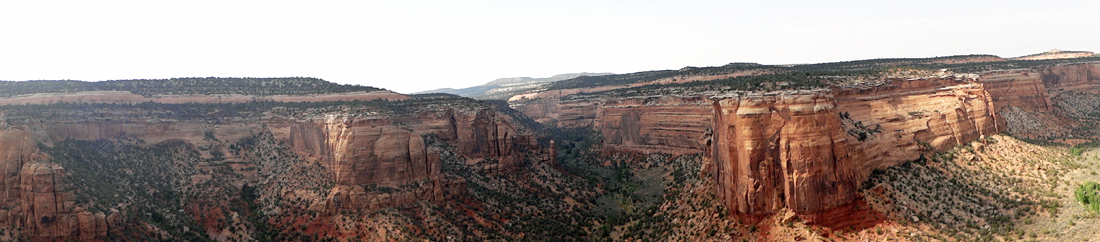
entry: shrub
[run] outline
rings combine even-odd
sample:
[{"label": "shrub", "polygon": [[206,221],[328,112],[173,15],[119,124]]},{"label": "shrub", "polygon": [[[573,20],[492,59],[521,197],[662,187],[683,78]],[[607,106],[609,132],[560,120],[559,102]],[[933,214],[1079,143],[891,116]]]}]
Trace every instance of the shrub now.
[{"label": "shrub", "polygon": [[1078,201],[1088,210],[1096,212],[1100,212],[1100,186],[1097,182],[1091,181],[1086,182],[1086,183],[1079,185],[1075,192],[1075,196]]}]

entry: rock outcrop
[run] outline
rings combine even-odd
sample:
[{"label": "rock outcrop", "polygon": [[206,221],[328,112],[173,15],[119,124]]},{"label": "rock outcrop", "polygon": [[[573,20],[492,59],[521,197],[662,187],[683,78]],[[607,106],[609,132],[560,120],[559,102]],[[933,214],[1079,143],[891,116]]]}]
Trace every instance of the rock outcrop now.
[{"label": "rock outcrop", "polygon": [[[332,206],[328,209],[357,209],[369,211],[421,201],[436,202],[454,196],[465,188],[461,181],[450,181],[441,178],[441,164],[438,151],[433,153],[428,150],[422,137],[405,128],[394,125],[390,120],[383,118],[355,118],[344,116],[330,115],[325,118],[326,145],[332,152],[332,169],[335,173],[336,186],[329,193],[328,201]],[[379,189],[396,190],[396,192],[384,192]],[[412,189],[393,189],[399,187]]]},{"label": "rock outcrop", "polygon": [[1060,65],[1040,67],[1036,68],[1037,71],[1047,89],[1051,91],[1052,98],[1056,98],[1059,93],[1069,91],[1091,93],[1100,93],[1100,63],[1085,63],[1081,64]]},{"label": "rock outcrop", "polygon": [[644,97],[609,100],[598,106],[597,114],[593,119],[593,128],[603,135],[605,147],[619,150],[681,154],[696,153],[705,149],[706,144],[703,138],[706,131],[712,128],[712,108],[708,99],[701,97],[688,97],[664,96],[662,97]]},{"label": "rock outcrop", "polygon": [[1085,134],[1073,129],[1084,125],[1080,121],[1094,111],[1096,105],[1091,103],[1086,96],[1100,94],[1100,63],[1081,63],[1039,67],[1032,69],[1023,69],[983,72],[979,80],[991,94],[996,110],[1005,120],[1005,131],[1015,136],[1034,139],[1071,138]]},{"label": "rock outcrop", "polygon": [[[85,210],[75,202],[75,194],[64,181],[67,172],[58,164],[49,162],[49,157],[39,153],[29,131],[11,128],[0,131],[0,166],[3,182],[0,186],[2,193],[0,199],[0,223],[13,224],[22,228],[29,239],[46,241],[55,240],[69,240],[92,241],[108,237],[109,226],[108,215],[103,212],[93,213]],[[116,216],[117,210],[110,214]]]},{"label": "rock outcrop", "polygon": [[[193,202],[205,202],[209,206],[186,211],[214,236],[220,238],[249,238],[232,232],[223,221],[238,221],[219,211],[229,211],[229,201],[217,200],[217,192],[232,192],[245,186],[281,186],[277,188],[265,188],[295,204],[282,211],[333,213],[344,211],[371,212],[386,208],[421,202],[441,203],[454,200],[467,192],[466,181],[461,178],[442,174],[440,151],[427,145],[426,137],[452,144],[467,163],[487,174],[513,171],[529,159],[544,157],[545,150],[538,146],[534,135],[494,107],[482,103],[456,104],[449,100],[403,104],[411,112],[380,112],[364,105],[364,110],[328,109],[307,114],[283,112],[281,108],[256,112],[254,116],[212,117],[179,115],[167,118],[149,114],[176,112],[155,107],[86,110],[50,108],[52,120],[41,119],[38,113],[6,114],[0,135],[0,170],[1,174],[0,225],[22,228],[23,235],[36,240],[91,240],[103,238],[113,231],[112,223],[122,223],[119,213],[85,211],[86,201],[79,201],[66,180],[66,169],[38,152],[38,144],[50,145],[68,140],[91,141],[102,140],[140,140],[145,144],[174,143],[185,144],[182,149],[198,152],[195,163],[172,167],[173,171],[189,174],[183,189],[212,189],[210,197],[194,198]],[[328,185],[311,181],[302,183],[291,181],[276,184],[271,174],[318,177],[329,181]],[[242,150],[241,142],[269,132],[268,146],[262,150]],[[295,154],[299,157],[256,157],[259,151],[271,156],[271,147],[286,147],[286,155]],[[133,226],[151,234],[165,235],[159,228]],[[293,160],[294,164],[273,166],[265,160]],[[126,209],[114,204],[97,204],[109,208]],[[212,212],[202,210],[222,206]],[[262,160],[254,164],[249,160]]]},{"label": "rock outcrop", "polygon": [[990,94],[981,83],[969,78],[949,77],[905,80],[891,80],[884,85],[868,88],[834,89],[838,112],[847,118],[845,130],[855,139],[855,150],[863,153],[864,161],[860,168],[861,180],[876,169],[883,169],[905,162],[919,159],[922,151],[940,151],[975,140],[983,136],[999,133],[1005,125],[996,111]]},{"label": "rock outcrop", "polygon": [[884,85],[874,87],[807,91],[791,91],[762,94],[741,94],[714,97],[714,149],[712,153],[719,193],[731,211],[741,214],[759,215],[776,213],[780,208],[788,208],[800,214],[816,214],[856,200],[857,187],[876,169],[883,169],[900,163],[918,159],[922,152],[943,150],[1001,131],[992,100],[982,85],[971,79],[949,77],[889,81]]},{"label": "rock outcrop", "polygon": [[812,212],[826,209],[850,202],[856,190],[859,153],[851,151],[832,95],[827,91],[818,91],[726,96],[715,97],[714,108],[715,123],[713,161],[715,165],[720,197],[733,212],[744,214],[773,214],[785,207],[798,212]]},{"label": "rock outcrop", "polygon": [[456,145],[467,158],[469,163],[475,163],[486,160],[495,161],[488,163],[484,163],[482,167],[486,171],[495,172],[512,170],[523,161],[519,151],[524,149],[531,150],[539,150],[534,134],[528,132],[519,127],[510,117],[490,108],[472,109],[463,109],[447,108],[435,110],[424,111],[395,118],[400,122],[406,125],[415,133],[422,136],[433,135],[446,142]]},{"label": "rock outcrop", "polygon": [[1052,107],[1048,91],[1042,80],[1039,73],[1029,69],[1019,69],[1017,70],[1010,70],[992,71],[981,74],[980,80],[990,95],[996,107],[1003,108],[1011,106],[1019,107],[1029,111],[1037,111],[1046,112],[1050,111]]},{"label": "rock outcrop", "polygon": [[332,148],[333,164],[331,168],[335,173],[335,177],[337,185],[373,185],[394,186],[401,185],[410,181],[424,180],[434,175],[438,175],[440,167],[439,160],[430,160],[423,139],[409,130],[395,126],[387,119],[356,119],[343,116],[330,115],[325,119],[326,139],[327,146]]},{"label": "rock outcrop", "polygon": [[623,151],[658,152],[676,154],[685,154],[701,152],[707,146],[702,140],[704,133],[712,127],[712,108],[709,100],[702,96],[649,96],[645,97],[612,98],[608,99],[598,97],[582,98],[561,101],[555,98],[541,98],[522,104],[512,106],[541,123],[555,120],[558,126],[566,128],[589,128],[601,132],[604,138],[604,147]]}]

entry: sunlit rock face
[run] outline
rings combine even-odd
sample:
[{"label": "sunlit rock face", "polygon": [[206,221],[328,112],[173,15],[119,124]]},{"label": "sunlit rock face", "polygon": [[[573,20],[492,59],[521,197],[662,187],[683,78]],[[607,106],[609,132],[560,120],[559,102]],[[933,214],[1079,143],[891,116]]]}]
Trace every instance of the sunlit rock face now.
[{"label": "sunlit rock face", "polygon": [[[886,85],[866,88],[832,89],[837,103],[837,110],[845,119],[846,130],[854,140],[854,149],[862,153],[863,159],[859,164],[859,177],[864,178],[875,169],[884,169],[901,163],[918,159],[921,151],[940,151],[975,140],[984,135],[996,134],[1003,130],[1004,122],[995,110],[992,97],[983,84],[968,78],[947,77],[889,81]],[[868,135],[860,141],[860,133]]]},{"label": "sunlit rock face", "polygon": [[662,97],[643,97],[608,100],[601,105],[593,122],[594,128],[602,134],[605,140],[604,145],[609,148],[628,151],[641,151],[647,153],[659,152],[675,154],[684,154],[701,152],[707,146],[703,138],[706,132],[712,128],[712,108],[708,99],[701,97],[660,96]]},{"label": "sunlit rock face", "polygon": [[733,212],[748,214],[771,214],[785,207],[800,212],[819,211],[852,201],[856,186],[858,152],[850,152],[850,147],[832,96],[826,91],[810,91],[806,92],[785,92],[772,95],[741,95],[726,97],[716,97],[714,104],[715,112],[714,159],[719,188],[719,195]]},{"label": "sunlit rock face", "polygon": [[29,234],[28,239],[48,241],[53,240],[78,240],[88,241],[105,238],[108,234],[110,222],[117,226],[121,222],[118,211],[112,210],[107,214],[103,212],[90,212],[74,202],[75,197],[73,192],[64,181],[65,171],[60,165],[49,161],[49,157],[39,153],[30,132],[22,129],[14,129],[0,130],[0,175],[3,182],[0,186],[0,208],[0,223],[21,227]]},{"label": "sunlit rock face", "polygon": [[[465,179],[442,174],[441,150],[429,146],[429,139],[447,143],[478,172],[493,174],[517,170],[524,162],[546,156],[547,151],[538,145],[534,134],[491,105],[464,100],[457,104],[453,100],[425,101],[402,112],[341,111],[328,108],[321,112],[286,113],[277,108],[253,113],[248,117],[214,115],[210,117],[196,115],[166,118],[157,114],[174,112],[181,107],[133,110],[106,105],[95,110],[54,108],[50,120],[32,115],[14,118],[11,113],[0,116],[18,121],[11,125],[0,120],[0,227],[23,229],[20,236],[42,241],[103,239],[118,228],[134,228],[139,221],[124,221],[125,214],[140,212],[127,210],[87,211],[67,178],[70,172],[38,150],[39,146],[71,141],[123,140],[145,147],[171,143],[188,152],[196,152],[197,161],[180,160],[168,171],[187,175],[175,189],[211,196],[188,200],[186,215],[216,238],[248,238],[227,228],[224,222],[235,218],[222,212],[238,205],[226,198],[239,198],[238,190],[246,185],[255,188],[261,201],[282,201],[268,205],[287,219],[307,219],[292,214],[315,213],[329,216],[340,211],[358,211],[364,213],[420,202],[443,203],[463,196],[467,191]],[[323,215],[305,222],[307,229],[325,231],[336,226]],[[240,149],[242,143],[256,142],[261,136],[266,137],[266,148],[254,150]],[[284,165],[273,165],[276,159]],[[350,110],[357,106],[341,107]]]},{"label": "sunlit rock face", "polygon": [[838,88],[807,91],[791,91],[761,94],[742,94],[714,97],[714,149],[711,156],[715,165],[720,195],[733,213],[756,215],[776,213],[779,209],[789,208],[799,214],[816,214],[856,200],[857,185],[861,183],[875,170],[918,159],[922,151],[944,150],[1001,131],[990,95],[981,84],[965,78],[948,77],[889,81],[885,85],[857,88]]}]

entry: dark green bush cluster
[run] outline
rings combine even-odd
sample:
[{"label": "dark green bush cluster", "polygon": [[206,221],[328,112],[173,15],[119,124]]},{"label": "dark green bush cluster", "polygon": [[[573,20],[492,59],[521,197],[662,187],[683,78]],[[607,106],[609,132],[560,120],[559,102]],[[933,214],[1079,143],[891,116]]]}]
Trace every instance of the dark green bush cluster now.
[{"label": "dark green bush cluster", "polygon": [[1091,181],[1086,182],[1086,183],[1079,185],[1075,192],[1075,196],[1078,201],[1087,209],[1096,212],[1100,212],[1100,186],[1097,182]]},{"label": "dark green bush cluster", "polygon": [[548,90],[579,88],[614,85],[623,85],[644,82],[654,81],[666,78],[673,78],[681,76],[716,75],[727,74],[749,70],[756,70],[777,69],[778,66],[763,65],[755,63],[731,63],[723,66],[713,67],[687,67],[677,70],[665,70],[638,72],[634,73],[612,75],[596,76],[583,76],[563,81],[555,82],[549,86]]},{"label": "dark green bush cluster", "polygon": [[948,62],[954,60],[960,60],[980,58],[997,58],[997,56],[991,55],[978,55],[964,55],[924,58],[882,58],[839,62],[812,64],[795,66],[794,69],[809,71],[836,70],[855,70],[876,69],[888,67],[932,65],[934,63]]},{"label": "dark green bush cluster", "polygon": [[123,120],[166,119],[189,120],[205,120],[211,123],[218,124],[230,118],[239,118],[252,119],[259,118],[269,111],[277,115],[301,115],[305,112],[316,113],[337,112],[351,114],[366,112],[376,112],[386,114],[409,114],[424,110],[451,107],[463,109],[489,108],[491,104],[455,95],[443,94],[445,95],[412,95],[408,100],[392,101],[380,100],[358,101],[290,102],[256,101],[241,103],[195,103],[171,104],[148,102],[131,104],[95,103],[58,103],[38,105],[0,105],[0,112],[4,113],[3,119],[13,125],[24,125],[59,118],[70,118],[84,120],[103,120],[118,119]]},{"label": "dark green bush cluster", "polygon": [[900,68],[928,70],[948,69],[957,73],[972,73],[995,70],[1028,68],[1094,61],[1100,61],[1100,57],[1089,57],[1069,59],[1035,60],[1005,60],[965,63],[969,60],[991,58],[998,58],[993,55],[960,55],[953,56],[926,58],[887,58],[801,65],[764,65],[752,63],[734,63],[717,67],[686,67],[679,70],[664,70],[600,76],[583,76],[550,84],[546,89],[550,90],[633,84],[683,76],[718,75],[750,70],[759,70],[774,73],[756,76],[736,77],[718,80],[652,85],[594,93],[612,96],[665,95],[676,95],[678,91],[683,92],[706,90],[726,90],[759,91],[801,89],[824,86],[830,83],[830,78],[843,77],[880,77],[886,72]]}]

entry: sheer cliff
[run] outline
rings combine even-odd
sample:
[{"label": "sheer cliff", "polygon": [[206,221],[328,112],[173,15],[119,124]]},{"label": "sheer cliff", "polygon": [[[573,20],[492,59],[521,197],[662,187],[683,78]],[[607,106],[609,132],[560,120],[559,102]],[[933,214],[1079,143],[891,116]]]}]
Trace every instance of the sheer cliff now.
[{"label": "sheer cliff", "polygon": [[[948,69],[920,74],[913,77],[853,76],[858,84],[851,84],[852,77],[827,79],[834,83],[827,87],[800,91],[724,91],[688,91],[694,95],[633,96],[621,94],[641,91],[614,91],[594,90],[589,94],[571,94],[558,99],[542,94],[535,99],[514,99],[513,107],[545,122],[564,127],[583,127],[600,131],[604,148],[651,153],[686,154],[706,151],[714,164],[717,193],[733,214],[766,215],[789,209],[809,219],[859,199],[858,188],[875,170],[882,170],[1002,132],[1033,138],[1069,138],[1095,136],[1082,128],[1088,123],[1090,112],[1100,105],[1084,95],[1095,95],[1096,63],[1069,63],[990,71],[974,74],[951,74]],[[650,89],[668,93],[691,90],[692,86],[655,86]],[[971,64],[956,64],[961,69],[968,69]],[[1011,65],[1030,65],[1022,62]]]},{"label": "sheer cliff", "polygon": [[[715,68],[692,68],[572,79],[505,101],[481,101],[449,95],[402,95],[378,89],[320,83],[318,79],[169,79],[100,84],[60,82],[3,83],[0,104],[0,240],[62,241],[169,240],[201,241],[408,240],[606,240],[804,240],[808,238],[918,238],[866,229],[885,228],[917,234],[952,226],[965,227],[957,238],[973,239],[1006,230],[1006,216],[1029,219],[1027,212],[1053,206],[1063,175],[1082,165],[1060,148],[1037,148],[1004,135],[1043,142],[1086,143],[1100,138],[1100,77],[1095,59],[1007,60],[992,55],[917,59],[890,59],[784,66],[737,63]],[[967,211],[944,209],[926,197],[949,188],[965,187],[966,195],[938,195]],[[170,85],[242,81],[228,94],[200,86],[173,91]],[[269,86],[302,88],[291,92],[263,90]],[[1029,183],[1014,190],[1012,183]]]},{"label": "sheer cliff", "polygon": [[[443,171],[445,151],[458,156],[473,174],[497,174],[522,170],[519,166],[549,160],[529,128],[517,124],[490,104],[452,96],[423,96],[401,101],[282,103],[276,102],[162,104],[153,102],[125,104],[81,103],[5,106],[0,109],[4,121],[1,136],[4,170],[4,227],[22,231],[18,238],[33,240],[135,240],[158,239],[272,240],[277,236],[315,236],[339,238],[372,238],[363,231],[340,229],[371,227],[369,223],[342,222],[336,217],[368,216],[378,211],[424,203],[443,205],[469,200],[466,178]],[[449,152],[429,145],[427,139],[435,139],[457,149]]]}]

